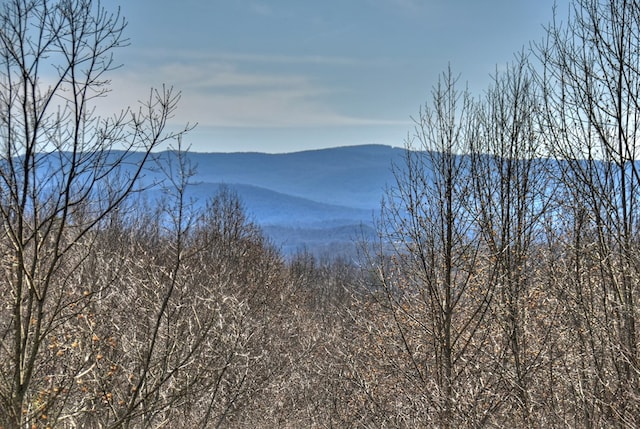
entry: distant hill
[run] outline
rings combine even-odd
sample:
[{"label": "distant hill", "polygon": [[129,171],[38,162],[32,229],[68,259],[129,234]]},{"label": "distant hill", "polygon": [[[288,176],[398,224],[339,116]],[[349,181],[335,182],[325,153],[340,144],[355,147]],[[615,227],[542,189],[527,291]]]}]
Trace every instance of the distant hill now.
[{"label": "distant hill", "polygon": [[233,190],[239,195],[251,218],[261,225],[286,225],[294,227],[327,227],[349,223],[371,222],[372,216],[372,211],[358,208],[328,204],[286,194],[251,185],[232,183],[199,183],[191,186],[191,195],[197,194],[198,198],[205,199],[213,195],[223,186]]},{"label": "distant hill", "polygon": [[379,145],[363,145],[280,154],[250,153],[190,153],[189,158],[197,168],[196,180],[201,182],[251,185],[288,195],[323,203],[370,210],[378,207],[383,190],[392,179],[391,162],[401,160],[403,149]]},{"label": "distant hill", "polygon": [[[377,212],[386,187],[393,184],[392,163],[401,163],[404,150],[380,145],[363,145],[280,154],[250,153],[188,153],[187,158],[195,169],[189,192],[189,197],[202,203],[214,195],[222,184],[236,191],[244,203],[249,217],[262,227],[268,237],[285,253],[290,254],[303,249],[318,254],[325,252],[335,255],[342,249],[348,253],[353,252],[353,241],[364,234],[373,234],[373,217]],[[157,155],[166,159],[172,155],[169,151]],[[154,180],[153,174],[147,174],[146,181]]]}]

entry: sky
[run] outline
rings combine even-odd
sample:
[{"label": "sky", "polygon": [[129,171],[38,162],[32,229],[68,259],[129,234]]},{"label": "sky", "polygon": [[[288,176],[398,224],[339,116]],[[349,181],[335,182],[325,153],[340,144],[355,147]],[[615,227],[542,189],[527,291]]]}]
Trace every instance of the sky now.
[{"label": "sky", "polygon": [[112,73],[112,90],[107,102],[115,109],[132,105],[148,96],[150,87],[171,86],[182,94],[178,110],[172,120],[173,127],[195,122],[198,126],[186,136],[183,143],[198,152],[256,152],[281,153],[340,146],[367,144],[402,145],[413,128],[413,120],[427,100],[440,75],[449,67],[474,94],[479,94],[489,86],[492,73],[514,58],[514,54],[544,37],[544,26],[553,18],[553,0],[182,0],[138,0],[120,2],[121,14],[129,21],[125,33],[131,44],[115,52],[115,59],[124,66]]}]

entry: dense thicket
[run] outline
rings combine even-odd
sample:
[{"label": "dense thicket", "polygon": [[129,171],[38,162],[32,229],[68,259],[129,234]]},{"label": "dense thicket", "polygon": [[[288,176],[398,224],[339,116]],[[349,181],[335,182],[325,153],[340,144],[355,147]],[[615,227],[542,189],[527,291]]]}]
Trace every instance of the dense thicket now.
[{"label": "dense thicket", "polygon": [[[640,3],[622,0],[573,0],[568,20],[549,24],[546,37],[495,75],[491,86],[478,97],[464,90],[452,70],[443,73],[420,114],[379,216],[379,242],[364,245],[361,260],[317,259],[305,252],[285,261],[250,220],[237,196],[226,188],[198,211],[185,197],[193,171],[182,150],[183,132],[164,131],[180,97],[169,90],[154,91],[141,108],[104,119],[94,115],[93,98],[106,94],[113,50],[123,44],[124,21],[90,0],[10,0],[0,9],[0,224],[0,428],[72,427],[585,427],[640,427],[639,220],[640,176],[636,159],[640,94]],[[144,200],[139,179],[147,167],[166,172],[161,200]],[[156,163],[152,150],[169,140],[176,150]],[[141,162],[130,163],[133,152]]]}]

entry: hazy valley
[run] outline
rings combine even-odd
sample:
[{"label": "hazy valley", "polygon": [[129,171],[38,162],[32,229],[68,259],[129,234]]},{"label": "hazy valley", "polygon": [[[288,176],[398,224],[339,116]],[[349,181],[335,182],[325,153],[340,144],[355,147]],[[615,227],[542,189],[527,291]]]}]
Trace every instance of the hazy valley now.
[{"label": "hazy valley", "polygon": [[[402,163],[403,149],[377,145],[364,145],[280,154],[252,153],[206,153],[190,152],[185,155],[194,172],[187,190],[188,199],[196,208],[200,208],[219,191],[221,186],[225,186],[237,193],[244,205],[249,218],[260,226],[268,238],[286,255],[291,255],[301,250],[307,250],[320,257],[327,253],[352,253],[354,243],[363,235],[370,237],[374,234],[373,223],[386,187],[394,183],[392,165]],[[158,183],[164,179],[158,171],[146,173],[145,182]],[[161,162],[175,164],[175,153],[164,152],[157,155]],[[163,193],[157,184],[148,191],[157,198]]]}]

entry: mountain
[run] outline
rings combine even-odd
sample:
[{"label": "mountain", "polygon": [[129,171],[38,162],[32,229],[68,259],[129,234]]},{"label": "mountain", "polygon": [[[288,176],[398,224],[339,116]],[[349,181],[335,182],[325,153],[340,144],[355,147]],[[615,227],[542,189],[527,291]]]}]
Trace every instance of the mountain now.
[{"label": "mountain", "polygon": [[[325,254],[353,253],[355,240],[364,235],[370,237],[373,233],[373,219],[378,210],[386,187],[393,183],[392,163],[402,163],[405,150],[381,145],[362,145],[279,154],[253,153],[187,153],[186,158],[194,169],[194,176],[190,179],[189,197],[199,204],[203,204],[217,193],[221,185],[227,186],[239,195],[250,218],[260,226],[275,245],[288,255],[304,249],[318,255]],[[173,164],[175,153],[163,152],[156,155],[159,160]],[[152,172],[144,179],[149,182],[157,179]]]},{"label": "mountain", "polygon": [[370,210],[378,207],[383,189],[393,179],[390,162],[401,160],[403,149],[379,145],[363,145],[280,154],[250,153],[189,153],[189,160],[196,166],[197,174],[195,179],[201,182],[253,185],[273,191],[322,203]]},{"label": "mountain", "polygon": [[294,227],[327,227],[344,224],[346,222],[370,222],[372,218],[372,211],[364,209],[324,203],[305,198],[298,197],[251,185],[234,183],[202,183],[191,185],[190,196],[197,195],[198,199],[203,200],[214,195],[222,186],[232,189],[239,195],[250,217],[257,223],[261,225],[286,225]]}]

